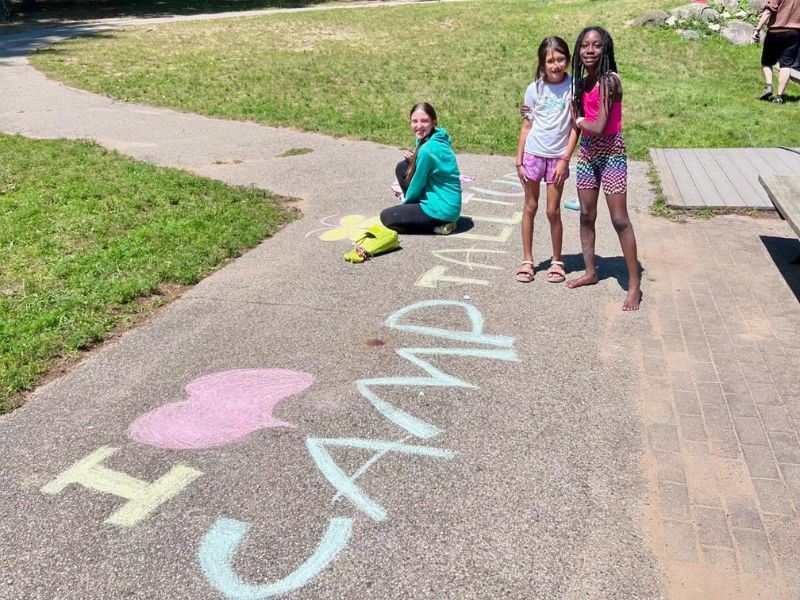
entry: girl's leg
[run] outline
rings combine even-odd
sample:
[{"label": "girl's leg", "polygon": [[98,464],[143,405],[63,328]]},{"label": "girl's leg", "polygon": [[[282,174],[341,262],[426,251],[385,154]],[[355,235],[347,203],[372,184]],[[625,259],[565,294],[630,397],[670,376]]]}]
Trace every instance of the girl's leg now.
[{"label": "girl's leg", "polygon": [[572,288],[596,284],[598,280],[595,262],[595,224],[597,216],[597,205],[599,193],[599,188],[578,189],[578,197],[581,205],[580,220],[580,237],[585,266],[585,273],[581,276],[567,281],[566,286]]},{"label": "girl's leg", "polygon": [[546,211],[550,226],[552,249],[552,261],[562,261],[562,255],[563,226],[562,224],[560,206],[563,190],[563,183],[559,186],[552,184],[547,184],[547,206]]},{"label": "girl's leg", "polygon": [[404,195],[406,194],[410,183],[405,180],[405,173],[409,166],[409,162],[406,158],[397,163],[395,170],[395,175]]},{"label": "girl's leg", "polygon": [[424,234],[433,233],[434,227],[445,224],[445,222],[428,216],[422,209],[420,204],[416,203],[411,203],[407,204],[400,204],[384,209],[380,214],[381,223],[386,227],[403,234],[412,234],[417,233]]},{"label": "girl's leg", "polygon": [[534,227],[534,219],[538,209],[538,204],[540,189],[540,185],[538,181],[527,180],[524,184],[524,190],[525,198],[521,223],[521,228],[523,252],[523,261],[533,261],[532,252],[532,243]]},{"label": "girl's leg", "polygon": [[620,194],[607,194],[606,198],[613,225],[619,237],[621,247],[628,271],[629,281],[628,293],[622,307],[623,311],[639,310],[641,291],[637,246],[634,231],[627,211],[627,193]]}]

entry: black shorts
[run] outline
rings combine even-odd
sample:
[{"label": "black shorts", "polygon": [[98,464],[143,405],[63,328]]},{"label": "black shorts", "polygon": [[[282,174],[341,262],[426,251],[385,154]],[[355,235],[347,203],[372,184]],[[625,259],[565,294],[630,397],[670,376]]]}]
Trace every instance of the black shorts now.
[{"label": "black shorts", "polygon": [[762,66],[772,67],[777,62],[781,68],[789,68],[794,66],[797,61],[800,48],[800,30],[787,30],[789,31],[768,32],[764,40],[761,61]]}]

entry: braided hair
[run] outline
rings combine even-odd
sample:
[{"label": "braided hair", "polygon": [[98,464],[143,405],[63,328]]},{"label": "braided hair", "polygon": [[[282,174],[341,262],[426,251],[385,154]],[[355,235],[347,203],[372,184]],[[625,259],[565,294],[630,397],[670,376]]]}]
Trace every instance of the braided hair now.
[{"label": "braided hair", "polygon": [[580,56],[580,50],[584,37],[590,32],[594,31],[598,33],[602,42],[602,51],[597,67],[597,78],[600,85],[604,84],[607,91],[605,102],[609,112],[613,101],[613,95],[610,91],[614,89],[614,81],[611,73],[618,71],[615,59],[613,41],[609,33],[600,26],[591,26],[583,29],[576,40],[572,61],[572,68],[573,80],[572,84],[573,104],[576,116],[585,116],[583,111],[582,98],[586,76],[586,69]]},{"label": "braided hair", "polygon": [[409,165],[404,175],[406,182],[410,183],[415,171],[417,154],[421,146],[428,141],[435,131],[437,123],[437,116],[434,107],[426,102],[422,102],[413,106],[409,114],[409,118],[418,110],[423,110],[431,120],[433,126],[430,133],[424,138],[420,140],[409,160]]}]

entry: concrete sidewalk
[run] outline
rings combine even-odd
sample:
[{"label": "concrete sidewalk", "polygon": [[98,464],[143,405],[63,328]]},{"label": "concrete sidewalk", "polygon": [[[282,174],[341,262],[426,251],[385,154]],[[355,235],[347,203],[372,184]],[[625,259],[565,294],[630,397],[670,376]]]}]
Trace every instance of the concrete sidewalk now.
[{"label": "concrete sidewalk", "polygon": [[[604,214],[598,222],[599,285],[577,290],[547,283],[541,274],[530,286],[513,281],[520,250],[518,229],[521,193],[508,157],[458,155],[467,193],[464,225],[451,237],[403,236],[403,249],[358,266],[341,260],[348,241],[322,241],[346,215],[374,216],[394,199],[388,187],[398,149],[125,104],[63,87],[44,78],[6,45],[0,76],[0,129],[33,137],[89,138],[141,160],[182,168],[231,183],[250,184],[304,199],[305,217],[198,285],[143,326],[121,337],[0,422],[1,598],[263,598],[284,594],[300,598],[795,598],[800,592],[798,504],[800,500],[800,411],[797,276],[782,260],[796,242],[786,224],[775,219],[722,218],[678,224],[652,218],[645,208],[652,200],[643,163],[631,163],[630,201],[645,271],[644,309],[635,315],[620,312],[624,266],[614,231]],[[579,270],[577,214],[564,211],[567,270]],[[535,243],[538,261],[547,257],[546,219],[540,214]],[[311,147],[310,154],[279,159],[285,149]]]}]

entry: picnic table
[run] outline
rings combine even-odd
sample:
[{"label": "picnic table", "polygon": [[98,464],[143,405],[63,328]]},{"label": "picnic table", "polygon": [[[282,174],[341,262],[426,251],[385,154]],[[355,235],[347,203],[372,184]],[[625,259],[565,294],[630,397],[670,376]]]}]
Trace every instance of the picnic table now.
[{"label": "picnic table", "polygon": [[[800,238],[800,176],[792,175],[776,175],[759,175],[759,181],[766,191],[770,199],[780,214],[790,225]],[[800,264],[800,253],[791,262],[795,264]]]}]

